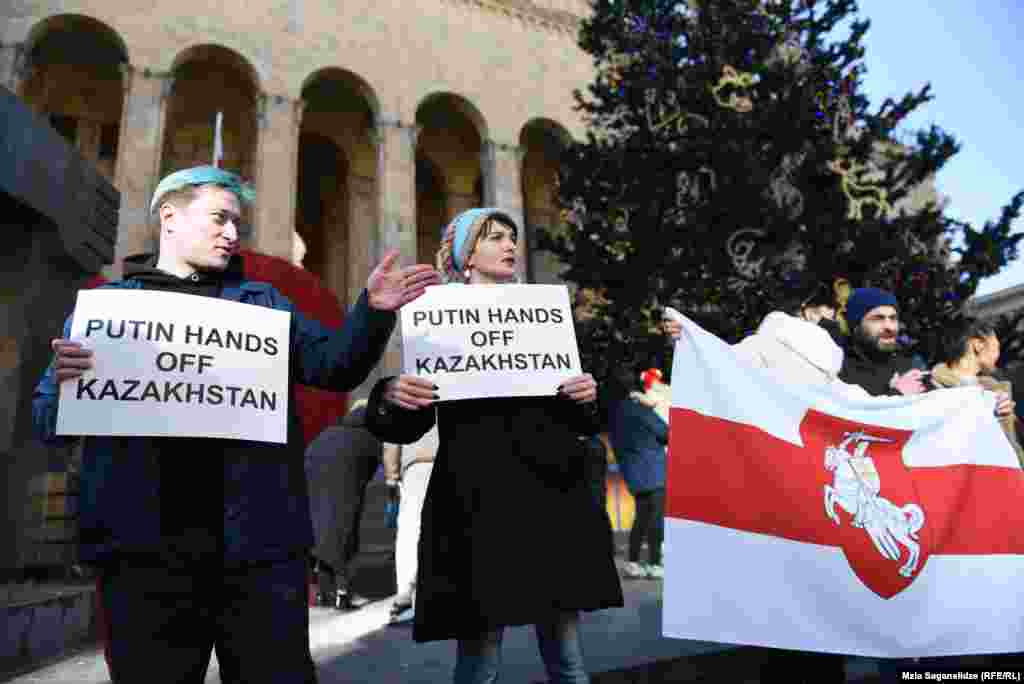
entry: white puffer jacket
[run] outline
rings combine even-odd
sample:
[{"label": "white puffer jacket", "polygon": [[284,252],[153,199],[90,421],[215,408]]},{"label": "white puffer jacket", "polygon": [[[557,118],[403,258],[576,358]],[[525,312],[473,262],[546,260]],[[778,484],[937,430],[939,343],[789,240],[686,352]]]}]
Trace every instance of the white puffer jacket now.
[{"label": "white puffer jacket", "polygon": [[837,391],[851,398],[864,398],[871,396],[860,386],[847,384],[837,378],[843,363],[844,352],[833,340],[827,331],[818,325],[781,312],[771,312],[764,318],[756,333],[733,345],[734,349],[753,364],[767,369],[784,382],[799,383],[810,385],[828,385]]}]

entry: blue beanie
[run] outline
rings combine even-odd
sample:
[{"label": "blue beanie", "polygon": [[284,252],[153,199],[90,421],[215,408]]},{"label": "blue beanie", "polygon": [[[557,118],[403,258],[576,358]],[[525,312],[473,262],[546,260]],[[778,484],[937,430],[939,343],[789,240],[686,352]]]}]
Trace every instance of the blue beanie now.
[{"label": "blue beanie", "polygon": [[845,316],[851,329],[857,327],[861,322],[865,315],[873,309],[880,306],[891,306],[898,309],[896,297],[890,292],[876,288],[859,288],[854,290],[847,302]]}]

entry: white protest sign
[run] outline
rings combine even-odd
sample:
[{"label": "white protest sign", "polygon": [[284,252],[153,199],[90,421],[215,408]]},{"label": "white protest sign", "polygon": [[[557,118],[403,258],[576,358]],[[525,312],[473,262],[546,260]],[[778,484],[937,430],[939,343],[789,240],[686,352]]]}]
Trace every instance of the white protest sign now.
[{"label": "white protest sign", "polygon": [[404,373],[428,378],[437,385],[442,400],[498,397],[554,395],[562,381],[582,373],[567,287],[559,285],[445,285],[427,288],[425,295],[401,308]]},{"label": "white protest sign", "polygon": [[289,387],[289,313],[220,299],[165,292],[103,289],[79,292],[70,337],[92,351],[93,368],[79,378],[61,383],[56,434],[80,435],[161,436],[211,437],[287,443]]}]

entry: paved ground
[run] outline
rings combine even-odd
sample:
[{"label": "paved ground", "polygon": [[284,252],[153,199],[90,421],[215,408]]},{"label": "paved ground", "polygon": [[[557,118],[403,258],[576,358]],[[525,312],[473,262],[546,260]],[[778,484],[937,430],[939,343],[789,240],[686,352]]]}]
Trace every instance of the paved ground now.
[{"label": "paved ground", "polygon": [[[386,625],[394,583],[391,532],[381,528],[383,503],[372,496],[364,521],[363,550],[353,572],[354,589],[376,600],[358,613],[341,614],[329,609],[311,608],[310,644],[323,684],[357,683],[404,684],[439,684],[449,682],[454,660],[454,641],[414,644],[409,626],[395,627]],[[593,684],[660,684],[664,682],[721,682],[727,684],[753,684],[760,681],[759,665],[765,651],[718,644],[661,638],[661,582],[648,580],[624,581],[626,607],[584,615],[581,631],[586,662],[593,675]],[[94,646],[11,679],[12,684],[106,684],[109,680],[102,656]],[[532,684],[546,680],[531,629],[515,628],[508,630],[504,641],[502,682]],[[847,660],[847,681],[876,682],[877,670],[871,661]],[[206,682],[220,682],[215,659]],[[617,534],[621,557],[626,538]],[[790,681],[804,681],[797,672]]]},{"label": "paved ground", "polygon": [[[329,609],[311,608],[311,645],[323,684],[365,682],[431,684],[449,681],[454,657],[454,642],[412,643],[410,628],[387,626],[390,599],[382,599],[355,613],[341,614]],[[660,583],[645,581],[627,583],[627,604],[625,608],[586,615],[583,627],[584,648],[589,670],[595,672],[631,668],[658,661],[723,650],[723,645],[660,638]],[[100,684],[109,681],[101,653],[92,649],[12,680],[17,683],[35,683]],[[527,627],[508,630],[503,650],[504,662],[502,680],[512,682],[539,682],[545,679],[532,632]],[[206,682],[219,682],[215,662]]]},{"label": "paved ground", "polygon": [[[760,681],[759,666],[762,651],[719,644],[668,639],[660,637],[661,583],[641,580],[625,582],[626,607],[585,615],[581,630],[588,668],[594,675],[593,684],[652,684],[666,682],[722,682],[730,684],[753,684]],[[387,626],[390,598],[380,598],[359,612],[343,614],[324,608],[311,608],[310,642],[322,683],[440,684],[449,682],[454,658],[454,642],[413,643],[409,626]],[[14,684],[106,684],[109,680],[102,656],[94,647],[10,680]],[[504,662],[502,682],[534,684],[545,680],[532,631],[526,627],[509,629],[503,649]],[[368,595],[380,594],[386,575],[374,562],[387,558],[386,554],[375,554],[363,561],[353,580]],[[849,661],[848,681],[870,682],[874,667],[860,661]],[[220,682],[215,658],[206,681],[210,683]]]}]

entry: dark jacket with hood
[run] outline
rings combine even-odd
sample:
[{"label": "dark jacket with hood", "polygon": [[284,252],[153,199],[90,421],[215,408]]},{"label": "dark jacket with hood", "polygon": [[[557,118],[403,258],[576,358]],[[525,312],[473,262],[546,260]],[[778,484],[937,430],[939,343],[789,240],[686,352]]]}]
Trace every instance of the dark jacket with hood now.
[{"label": "dark jacket with hood", "polygon": [[[303,462],[303,440],[293,392],[289,398],[287,444],[225,439],[154,437],[84,437],[80,482],[80,560],[98,564],[130,558],[174,566],[193,561],[214,561],[228,566],[281,559],[308,550],[314,542]],[[144,255],[125,260],[125,279],[102,286],[111,289],[172,291],[266,307],[291,313],[289,371],[290,381],[343,392],[360,385],[381,357],[396,321],[395,313],[370,309],[365,290],[338,331],[300,314],[291,302],[269,284],[244,279],[240,257],[233,258],[225,272],[193,275],[187,280],[156,270],[156,257]],[[51,444],[75,439],[55,436],[58,390],[52,363],[34,392],[33,403],[34,424],[38,437]],[[70,337],[72,317],[64,324],[63,337]]]}]

